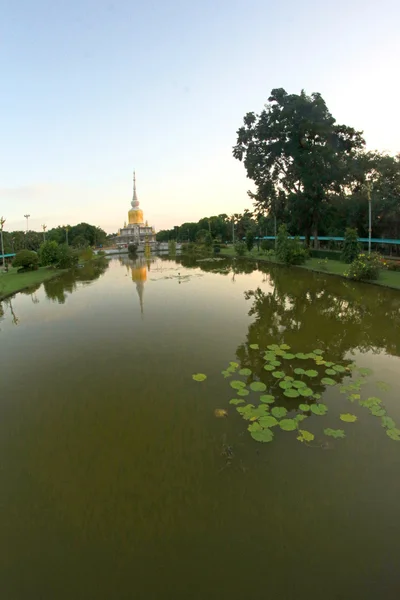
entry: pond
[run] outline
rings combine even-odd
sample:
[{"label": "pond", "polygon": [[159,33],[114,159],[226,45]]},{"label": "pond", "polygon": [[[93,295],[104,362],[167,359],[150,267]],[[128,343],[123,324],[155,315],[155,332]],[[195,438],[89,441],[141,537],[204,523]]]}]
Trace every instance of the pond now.
[{"label": "pond", "polygon": [[400,541],[400,443],[396,438],[400,420],[400,293],[310,272],[239,260],[137,259],[120,258],[91,264],[3,303],[0,321],[1,396],[0,409],[1,466],[0,471],[0,572],[3,595],[8,600],[32,598],[65,600],[186,599],[231,600],[260,597],[286,599],[398,598]]}]

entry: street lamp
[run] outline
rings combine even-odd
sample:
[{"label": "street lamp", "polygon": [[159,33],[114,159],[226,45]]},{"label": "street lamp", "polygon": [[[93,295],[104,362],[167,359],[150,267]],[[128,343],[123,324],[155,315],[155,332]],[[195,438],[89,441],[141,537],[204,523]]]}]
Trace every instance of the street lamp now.
[{"label": "street lamp", "polygon": [[371,190],[371,186],[370,182],[367,182],[366,189],[367,187],[367,195],[369,207],[369,218],[368,239],[368,252],[370,255],[371,251],[371,246],[372,226],[372,211]]},{"label": "street lamp", "polygon": [[26,226],[25,243],[25,249],[27,246],[27,240],[28,228],[28,224],[30,215],[29,214],[25,214],[24,216],[26,219]]},{"label": "street lamp", "polygon": [[65,230],[66,232],[66,243],[68,246],[68,236],[69,226],[66,226]]},{"label": "street lamp", "polygon": [[43,232],[44,242],[46,241],[45,234],[47,227],[47,225],[43,224],[42,226]]},{"label": "street lamp", "polygon": [[4,249],[3,234],[3,230],[4,224],[6,221],[7,220],[2,217],[0,219],[0,223],[1,241],[2,261],[4,271],[7,271],[6,266]]}]

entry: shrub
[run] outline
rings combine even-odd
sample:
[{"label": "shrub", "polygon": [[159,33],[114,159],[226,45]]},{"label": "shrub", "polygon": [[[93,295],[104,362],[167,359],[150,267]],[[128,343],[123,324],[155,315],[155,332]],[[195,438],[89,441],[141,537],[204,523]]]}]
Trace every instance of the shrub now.
[{"label": "shrub", "polygon": [[29,250],[24,250],[18,251],[12,265],[20,271],[37,270],[39,262],[39,258],[36,252]]},{"label": "shrub", "polygon": [[249,251],[250,253],[254,246],[254,236],[255,238],[253,231],[249,230],[247,230],[246,233],[246,241],[245,241],[248,252]]},{"label": "shrub", "polygon": [[84,249],[79,252],[79,259],[80,257],[83,261],[87,261],[92,259],[94,255],[93,250],[91,247],[85,247]]},{"label": "shrub", "polygon": [[372,254],[360,254],[350,265],[348,270],[343,274],[350,279],[357,280],[374,280],[378,279],[380,270],[382,266],[380,255]]},{"label": "shrub", "polygon": [[277,236],[277,240],[276,255],[279,260],[287,265],[296,265],[303,264],[307,257],[307,253],[304,247],[302,247],[298,239],[292,239],[288,237],[286,225],[282,224],[279,228]]},{"label": "shrub", "polygon": [[340,260],[341,258],[341,253],[338,251],[331,250],[317,249],[309,249],[310,255],[310,256],[314,258],[323,259],[327,258],[329,260]]},{"label": "shrub", "polygon": [[216,240],[214,240],[213,245],[213,250],[214,254],[219,254],[221,249],[220,246],[220,242],[219,242]]},{"label": "shrub", "polygon": [[55,241],[46,241],[40,246],[39,253],[39,257],[41,265],[45,266],[57,264],[59,256],[59,244]]},{"label": "shrub", "polygon": [[71,249],[71,247],[66,244],[61,244],[58,248],[58,256],[57,267],[61,269],[66,269],[71,268],[77,265],[79,258],[77,252]]},{"label": "shrub", "polygon": [[175,256],[176,254],[176,241],[174,240],[169,240],[168,245],[168,252],[171,256]]},{"label": "shrub", "polygon": [[358,234],[356,229],[346,228],[345,235],[343,250],[341,257],[344,262],[348,264],[353,263],[356,259],[359,254],[361,249],[360,245],[358,241]]},{"label": "shrub", "polygon": [[396,260],[383,260],[382,263],[385,268],[391,271],[400,271],[400,261]]},{"label": "shrub", "polygon": [[128,245],[128,254],[131,258],[135,258],[137,255],[137,251],[138,247],[137,244],[133,243],[132,243]]},{"label": "shrub", "polygon": [[274,250],[275,248],[275,244],[274,240],[262,240],[261,244],[260,245],[262,251],[266,253],[270,250]]},{"label": "shrub", "polygon": [[246,246],[242,241],[241,243],[240,241],[235,243],[235,253],[239,256],[241,257],[245,255],[246,251]]},{"label": "shrub", "polygon": [[97,256],[102,257],[104,257],[106,255],[105,251],[101,250],[97,252]]}]

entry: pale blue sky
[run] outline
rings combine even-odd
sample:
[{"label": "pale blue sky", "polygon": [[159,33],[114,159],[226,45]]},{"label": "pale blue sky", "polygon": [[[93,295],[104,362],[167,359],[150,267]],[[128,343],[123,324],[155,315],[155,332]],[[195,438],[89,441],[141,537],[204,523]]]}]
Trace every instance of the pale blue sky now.
[{"label": "pale blue sky", "polygon": [[400,3],[396,0],[287,1],[284,5],[268,0],[143,0],[0,0],[0,100],[1,122],[0,166],[0,214],[7,218],[6,229],[24,228],[24,213],[31,213],[30,227],[89,221],[111,232],[122,226],[130,206],[132,168],[136,167],[139,199],[147,219],[158,229],[211,214],[239,212],[252,206],[246,193],[250,186],[242,164],[232,158],[231,149],[246,111],[261,111],[272,88],[283,87],[291,93],[320,91],[337,120],[364,130],[369,148],[400,152],[400,126],[398,118],[400,43],[399,39]]}]

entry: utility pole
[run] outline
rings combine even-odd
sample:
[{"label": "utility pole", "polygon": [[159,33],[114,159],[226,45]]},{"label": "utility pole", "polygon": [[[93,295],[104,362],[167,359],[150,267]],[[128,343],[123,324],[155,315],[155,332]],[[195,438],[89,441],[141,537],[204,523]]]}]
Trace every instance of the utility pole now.
[{"label": "utility pole", "polygon": [[29,226],[29,219],[30,215],[29,214],[25,214],[24,216],[26,220],[26,226],[25,243],[25,248],[27,248],[27,237]]},{"label": "utility pole", "polygon": [[233,214],[232,216],[232,243],[234,246],[235,240],[235,233],[234,229],[235,219]]},{"label": "utility pole", "polygon": [[371,186],[370,182],[367,182],[367,195],[369,207],[369,223],[368,234],[369,232],[368,239],[368,252],[370,255],[371,251],[371,247],[372,227],[372,211],[371,190]]},{"label": "utility pole", "polygon": [[3,234],[3,228],[6,221],[7,220],[2,217],[0,219],[0,225],[1,241],[2,261],[4,271],[6,271],[7,270],[6,265],[4,249]]},{"label": "utility pole", "polygon": [[68,236],[69,226],[66,226],[65,230],[66,232],[66,243],[68,246]]},{"label": "utility pole", "polygon": [[45,237],[46,233],[47,225],[43,224],[42,227],[43,231],[43,235],[44,241],[45,243],[46,239]]}]

